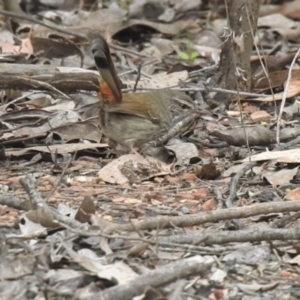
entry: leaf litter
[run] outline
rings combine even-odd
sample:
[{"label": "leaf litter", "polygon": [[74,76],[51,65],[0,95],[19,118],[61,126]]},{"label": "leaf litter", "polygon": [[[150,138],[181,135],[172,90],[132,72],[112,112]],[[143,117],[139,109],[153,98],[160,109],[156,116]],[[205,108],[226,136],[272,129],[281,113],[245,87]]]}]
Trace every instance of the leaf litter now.
[{"label": "leaf litter", "polygon": [[[44,1],[35,7],[28,5],[25,15],[12,15],[23,10],[10,7],[9,1],[3,1],[4,8],[12,14],[2,19],[12,25],[9,30],[2,26],[0,33],[0,85],[1,89],[0,120],[0,217],[2,245],[0,271],[0,299],[192,299],[251,299],[256,296],[278,299],[298,299],[299,235],[298,223],[299,199],[299,128],[298,121],[299,71],[295,66],[288,87],[279,136],[281,144],[277,146],[277,106],[283,98],[291,63],[296,52],[294,44],[298,42],[299,1],[275,1],[276,14],[268,5],[261,4],[257,35],[265,52],[251,57],[252,93],[242,98],[241,107],[233,104],[227,109],[209,107],[207,103],[213,88],[208,83],[216,69],[224,40],[223,32],[226,20],[223,2],[189,1],[64,1]],[[124,91],[143,90],[169,88],[185,91],[189,97],[177,99],[188,117],[194,111],[205,112],[187,121],[183,127],[165,140],[166,146],[151,151],[151,156],[132,153],[116,157],[99,126],[98,76],[85,36],[91,29],[99,29],[109,42],[117,70],[122,80]],[[242,50],[244,46],[237,36],[235,42]],[[268,77],[263,71],[266,64],[268,68]]]}]

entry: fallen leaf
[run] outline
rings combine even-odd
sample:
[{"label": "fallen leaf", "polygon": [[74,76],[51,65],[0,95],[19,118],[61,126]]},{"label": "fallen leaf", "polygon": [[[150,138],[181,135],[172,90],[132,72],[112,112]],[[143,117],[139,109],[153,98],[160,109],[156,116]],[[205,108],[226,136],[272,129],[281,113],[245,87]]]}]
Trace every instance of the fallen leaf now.
[{"label": "fallen leaf", "polygon": [[[98,173],[99,178],[104,181],[109,183],[122,185],[129,182],[129,178],[132,181],[145,180],[151,177],[166,175],[170,172],[170,166],[154,158],[150,157],[145,158],[141,155],[137,154],[126,154],[114,160],[102,168]],[[146,174],[141,174],[136,172],[143,172],[142,168],[146,168]],[[128,169],[128,178],[124,175]],[[153,174],[150,173],[153,172]]]},{"label": "fallen leaf", "polygon": [[281,163],[299,163],[300,161],[300,149],[289,149],[291,150],[275,151],[270,151],[264,152],[248,157],[243,160],[245,162],[255,161],[274,160]]},{"label": "fallen leaf", "polygon": [[206,201],[202,204],[202,209],[205,211],[214,210],[212,209],[216,208],[217,201],[215,199],[211,199]]},{"label": "fallen leaf", "polygon": [[278,171],[277,170],[273,171],[267,171],[262,173],[262,178],[264,178],[274,187],[280,186],[289,183],[294,178],[298,171],[298,165],[296,168],[290,169],[285,168]]},{"label": "fallen leaf", "polygon": [[300,199],[300,187],[296,188],[290,191],[285,195],[284,199],[286,200],[290,200],[299,201]]}]

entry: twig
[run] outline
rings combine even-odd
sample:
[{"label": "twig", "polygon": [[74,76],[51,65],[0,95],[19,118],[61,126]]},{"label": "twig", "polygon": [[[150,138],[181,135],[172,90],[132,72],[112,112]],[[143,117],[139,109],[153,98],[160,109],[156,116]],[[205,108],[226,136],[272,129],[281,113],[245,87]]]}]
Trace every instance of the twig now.
[{"label": "twig", "polygon": [[139,276],[135,279],[128,282],[128,283],[115,286],[94,294],[87,299],[92,300],[112,300],[110,299],[119,300],[130,300],[139,295],[143,293],[148,286],[154,287],[158,287],[166,284],[176,280],[179,278],[184,278],[189,276],[198,274],[208,270],[213,264],[213,259],[210,257],[195,256],[190,258],[179,260],[160,267],[148,272],[144,275]]},{"label": "twig", "polygon": [[228,208],[233,207],[233,203],[232,202],[236,197],[236,191],[238,182],[241,177],[249,170],[256,165],[256,162],[251,162],[243,167],[238,173],[236,173],[234,177],[232,177],[230,184],[230,193],[225,202],[226,207]]},{"label": "twig", "polygon": [[11,239],[18,240],[30,240],[35,239],[41,237],[45,237],[47,234],[47,229],[45,228],[43,229],[33,233],[23,234],[18,234],[20,235],[14,234],[6,234],[5,237],[6,240],[13,240]]},{"label": "twig", "polygon": [[72,228],[76,228],[78,229],[85,230],[85,226],[79,222],[69,217],[61,215],[55,210],[50,208],[44,201],[41,196],[39,192],[37,192],[35,187],[36,183],[35,179],[32,174],[27,174],[26,176],[20,179],[20,182],[22,186],[28,195],[31,202],[35,208],[41,208],[45,209],[47,213],[50,213],[53,217],[53,219],[58,221],[59,222],[66,224]]},{"label": "twig", "polygon": [[157,240],[152,237],[151,239],[141,237],[137,237],[125,235],[116,235],[106,234],[101,231],[92,231],[94,230],[85,231],[74,229],[70,227],[63,223],[58,223],[59,225],[73,233],[77,236],[86,237],[92,237],[96,236],[108,239],[135,241],[143,243],[148,245],[149,244],[166,248],[177,248],[184,249],[188,251],[195,251],[204,253],[219,254],[224,252],[229,251],[237,250],[240,246],[230,246],[214,248],[209,247],[205,246],[200,246],[193,244],[196,238],[198,238],[204,233],[202,232],[196,231],[191,234],[178,235],[168,236],[157,236]]},{"label": "twig", "polygon": [[300,136],[298,136],[298,137],[284,144],[277,145],[272,151],[279,151],[290,148],[291,147],[299,143],[300,143]]},{"label": "twig", "polygon": [[35,188],[36,182],[34,176],[31,174],[27,174],[26,176],[20,179],[20,183],[28,195],[29,197],[29,199],[34,208],[43,207],[45,204],[42,198],[38,192],[36,190],[36,186]]},{"label": "twig", "polygon": [[187,125],[197,117],[199,116],[200,112],[199,113],[195,112],[197,113],[191,113],[183,118],[183,119],[176,124],[164,135],[156,141],[150,142],[148,143],[151,145],[158,146],[156,145],[162,144],[169,140],[171,138],[175,136],[179,133],[180,133],[182,128],[183,128]]},{"label": "twig", "polygon": [[141,70],[142,66],[140,63],[137,69],[137,75],[135,83],[133,90],[133,92],[135,92],[139,81],[141,78]]},{"label": "twig", "polygon": [[[225,206],[228,208],[233,207],[233,201],[236,197],[236,191],[238,183],[241,177],[249,170],[254,166],[256,165],[256,162],[251,162],[246,165],[233,177],[232,178],[230,184],[230,192],[225,202]],[[239,220],[233,219],[232,221],[238,229],[240,229],[244,228],[244,227],[243,223]]]},{"label": "twig", "polygon": [[165,245],[164,243],[170,242],[177,243],[183,243],[192,246],[199,243],[197,240],[204,240],[205,244],[210,245],[222,244],[231,243],[259,242],[264,241],[274,241],[278,240],[283,241],[298,240],[300,236],[300,231],[298,225],[293,228],[283,229],[281,228],[277,229],[273,228],[266,229],[266,228],[254,230],[250,229],[249,230],[229,231],[225,231],[209,230],[205,232],[194,232],[190,234],[186,235],[181,235],[166,237],[159,237],[158,243],[161,245]]},{"label": "twig", "polygon": [[[45,201],[45,202],[49,202],[48,201],[53,194],[54,193],[61,182],[65,174],[65,173],[70,165],[71,162],[73,161],[77,154],[77,150],[71,158],[70,158],[59,177],[50,193],[48,195]],[[50,152],[51,154],[51,150],[49,147]]]},{"label": "twig", "polygon": [[8,103],[4,104],[0,106],[0,109],[4,109],[9,105],[13,104],[17,102],[33,95],[36,94],[41,93],[37,91],[33,91],[33,92],[23,95],[13,100]]},{"label": "twig", "polygon": [[70,97],[65,94],[57,89],[53,86],[52,85],[45,82],[40,81],[28,78],[20,77],[16,76],[15,79],[21,81],[22,83],[22,81],[28,84],[34,88],[36,89],[37,87],[39,88],[43,88],[61,96],[62,97],[66,99],[70,99]]},{"label": "twig", "polygon": [[5,195],[0,195],[0,204],[2,205],[6,205],[9,207],[11,207],[20,210],[24,210],[26,211],[32,208],[32,206],[28,201],[24,200],[22,200],[9,194]]},{"label": "twig", "polygon": [[282,98],[282,103],[281,101],[280,109],[277,120],[276,137],[276,141],[278,146],[280,143],[280,130],[281,120],[283,112],[289,87],[292,76],[292,70],[300,53],[300,48],[299,48],[293,59],[293,60],[289,68],[288,75]]},{"label": "twig", "polygon": [[[259,38],[259,44],[260,48],[259,50],[258,45],[255,40],[255,32],[254,34],[253,29],[250,25],[250,30],[252,36],[253,42],[253,44],[256,50],[256,52],[259,58],[260,64],[261,67],[266,78],[268,82],[273,100],[275,108],[275,113],[276,115],[277,108],[276,99],[275,101],[274,92],[272,86],[271,80],[269,74],[268,65],[264,58],[261,56],[261,52],[263,52],[263,47]],[[247,17],[249,24],[251,24],[251,22],[250,18],[252,17],[249,11],[249,9],[247,5],[245,5],[245,8],[247,12]]]},{"label": "twig", "polygon": [[[198,91],[207,92],[211,91],[212,92],[220,92],[232,94],[238,94],[243,96],[256,97],[264,98],[265,97],[269,97],[269,95],[260,94],[247,92],[239,92],[235,90],[231,90],[219,88],[209,88],[211,87],[206,88],[196,87],[180,88],[178,84],[170,86],[168,86],[168,88],[172,88],[181,91],[197,92]],[[136,90],[138,91],[157,90],[157,88],[153,88],[149,87],[151,88],[137,88]],[[126,89],[122,89],[122,91],[127,92],[132,90],[129,88]]]},{"label": "twig", "polygon": [[[147,230],[159,228],[170,228],[174,225],[178,227],[188,227],[212,222],[213,223],[226,220],[231,220],[237,218],[245,218],[262,214],[292,212],[290,211],[298,212],[300,209],[300,201],[282,202],[262,203],[244,207],[236,207],[213,211],[183,216],[166,216],[152,217],[142,220],[134,221],[135,225],[138,230]],[[104,228],[103,225],[103,221],[93,215],[91,219],[94,225],[103,228],[103,232],[107,234],[117,231],[134,231],[132,224],[119,224],[109,223],[109,226],[106,221]]]}]

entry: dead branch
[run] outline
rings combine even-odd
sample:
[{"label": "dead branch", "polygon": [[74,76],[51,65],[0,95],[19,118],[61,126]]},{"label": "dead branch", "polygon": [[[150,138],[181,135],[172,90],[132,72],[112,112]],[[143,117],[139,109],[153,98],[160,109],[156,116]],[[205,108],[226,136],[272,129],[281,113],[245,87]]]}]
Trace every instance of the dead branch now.
[{"label": "dead branch", "polygon": [[300,224],[296,224],[295,228],[283,229],[263,229],[250,230],[228,231],[217,231],[199,232],[194,232],[187,234],[178,235],[166,237],[158,237],[158,243],[161,244],[168,243],[189,244],[191,247],[200,243],[204,243],[208,245],[217,244],[222,244],[234,242],[240,242],[238,243],[247,242],[274,241],[277,240],[283,241],[292,240],[299,240],[300,236]]},{"label": "dead branch", "polygon": [[11,207],[20,210],[24,210],[26,211],[32,208],[32,205],[28,201],[21,199],[18,198],[8,194],[6,195],[0,195],[0,204],[2,205],[6,205],[9,207]]},{"label": "dead branch", "polygon": [[198,274],[203,272],[207,270],[211,267],[213,263],[213,259],[210,257],[193,256],[193,257],[177,261],[163,266],[152,271],[147,272],[145,275],[142,275],[126,284],[118,285],[95,294],[87,299],[92,300],[112,300],[110,299],[119,300],[129,300],[136,296],[141,294],[149,287],[158,287],[166,284],[176,280],[179,278],[185,278],[189,276]]},{"label": "dead branch", "polygon": [[53,216],[53,219],[58,221],[59,222],[66,224],[72,228],[75,228],[83,230],[85,229],[85,226],[79,222],[66,216],[64,216],[60,214],[55,210],[50,208],[44,201],[41,196],[36,190],[36,181],[33,175],[31,174],[27,174],[26,176],[20,179],[20,182],[22,186],[28,195],[30,201],[35,208],[41,208],[45,210],[45,211]]},{"label": "dead branch", "polygon": [[[98,80],[99,76],[98,72],[86,70],[79,68],[57,67],[46,65],[32,65],[14,64],[2,63],[0,69],[0,89],[13,89],[22,90],[35,89],[33,90],[45,89],[44,83],[46,83],[54,88],[64,92],[74,92],[79,90],[98,91]],[[36,83],[34,84],[29,80],[34,80],[42,83],[41,84]]]},{"label": "dead branch", "polygon": [[[182,227],[186,227],[198,225],[211,222],[216,222],[249,217],[263,214],[291,212],[292,211],[298,212],[300,209],[300,201],[292,201],[288,202],[261,203],[245,207],[237,207],[194,214],[182,216],[168,217],[170,216],[163,216],[148,218],[143,220],[135,221],[135,227],[139,230],[144,230],[170,228],[175,226]],[[103,230],[107,234],[117,231],[133,231],[136,229],[130,224],[111,224]],[[92,221],[94,225],[98,225],[98,221],[97,217],[92,217]]]},{"label": "dead branch", "polygon": [[228,208],[233,207],[233,203],[232,202],[236,197],[236,190],[239,180],[245,173],[256,165],[256,162],[253,162],[246,165],[233,177],[232,178],[230,184],[230,193],[228,197],[225,202],[226,207]]}]

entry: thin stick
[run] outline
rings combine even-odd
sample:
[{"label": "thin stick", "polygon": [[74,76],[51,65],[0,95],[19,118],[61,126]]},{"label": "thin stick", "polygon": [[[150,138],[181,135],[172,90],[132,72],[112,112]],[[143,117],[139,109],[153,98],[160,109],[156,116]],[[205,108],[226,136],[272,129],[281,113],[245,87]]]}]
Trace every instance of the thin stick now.
[{"label": "thin stick", "polygon": [[141,77],[141,69],[142,65],[141,63],[138,67],[137,72],[138,70],[137,75],[137,76],[133,90],[133,92],[135,92],[137,88],[138,82],[140,81]]},{"label": "thin stick", "polygon": [[300,53],[300,48],[299,48],[293,59],[293,60],[289,68],[288,75],[283,95],[279,113],[277,120],[276,138],[276,142],[278,146],[280,143],[280,125],[284,107],[286,102],[287,93],[289,88],[292,75],[292,70],[298,57]]}]

